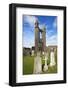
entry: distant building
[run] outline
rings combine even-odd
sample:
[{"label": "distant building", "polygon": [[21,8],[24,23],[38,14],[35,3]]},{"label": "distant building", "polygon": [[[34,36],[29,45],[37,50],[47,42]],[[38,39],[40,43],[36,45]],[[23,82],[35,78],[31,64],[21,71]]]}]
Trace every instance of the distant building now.
[{"label": "distant building", "polygon": [[31,55],[31,48],[28,48],[24,47],[23,50],[23,55]]},{"label": "distant building", "polygon": [[56,45],[52,46],[54,45],[50,46],[52,45],[48,46],[49,51],[53,51],[57,50],[57,46]]}]

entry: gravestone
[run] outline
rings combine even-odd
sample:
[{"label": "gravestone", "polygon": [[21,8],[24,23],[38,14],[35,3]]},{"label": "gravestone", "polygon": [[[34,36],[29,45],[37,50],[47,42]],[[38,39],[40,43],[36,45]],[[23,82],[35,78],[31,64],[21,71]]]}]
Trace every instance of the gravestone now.
[{"label": "gravestone", "polygon": [[34,72],[32,73],[37,74],[43,73],[42,72],[42,64],[41,60],[40,53],[37,53],[37,55],[34,60]]},{"label": "gravestone", "polygon": [[54,66],[56,64],[55,60],[55,56],[54,51],[51,51],[50,54],[50,66]]},{"label": "gravestone", "polygon": [[43,55],[46,53],[42,52],[42,56]]},{"label": "gravestone", "polygon": [[47,59],[48,61],[48,55],[46,53],[44,60],[45,60],[45,64],[43,70],[44,72],[48,70]]},{"label": "gravestone", "polygon": [[32,50],[32,52],[31,56],[34,56],[34,50]]}]

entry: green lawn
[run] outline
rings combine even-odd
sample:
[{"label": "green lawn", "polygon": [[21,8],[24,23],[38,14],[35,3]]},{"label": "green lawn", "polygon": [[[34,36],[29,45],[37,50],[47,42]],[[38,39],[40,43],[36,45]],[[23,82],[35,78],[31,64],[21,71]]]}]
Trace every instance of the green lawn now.
[{"label": "green lawn", "polygon": [[24,56],[23,59],[23,74],[33,74],[34,61],[34,57],[32,56]]},{"label": "green lawn", "polygon": [[[33,74],[34,61],[34,56],[24,56],[23,59],[23,75],[26,75]],[[57,73],[57,56],[55,56],[56,58],[56,65],[52,67],[48,67],[48,70],[45,72],[41,72],[45,74],[46,73],[47,74],[48,73],[52,74],[50,73]],[[49,66],[50,62],[50,58],[48,58],[48,61],[47,63]],[[44,64],[44,60],[42,60],[42,64]],[[41,56],[41,58],[42,58],[42,57]]]}]

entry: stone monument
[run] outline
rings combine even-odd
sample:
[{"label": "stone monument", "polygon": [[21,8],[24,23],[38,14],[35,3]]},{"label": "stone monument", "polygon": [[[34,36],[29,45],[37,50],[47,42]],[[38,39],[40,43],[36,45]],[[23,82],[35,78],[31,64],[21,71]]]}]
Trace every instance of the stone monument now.
[{"label": "stone monument", "polygon": [[[32,50],[32,57],[33,55],[35,56],[34,61],[34,72],[35,74],[40,73],[43,71],[41,70],[46,71],[48,70],[47,59],[48,61],[48,52],[45,51],[47,51],[46,48],[47,50],[46,43],[46,30],[44,26],[41,30],[39,27],[39,23],[38,20],[36,20],[35,25],[35,46],[34,53]],[[54,47],[53,48],[51,47],[49,48],[50,56],[50,65],[48,66],[54,66],[56,64],[55,60],[55,56]],[[44,56],[45,63],[46,64],[42,65],[42,60],[41,56]],[[43,66],[43,70],[42,68]],[[41,35],[41,36],[40,37],[40,35]],[[36,55],[34,55],[34,54],[35,54]]]},{"label": "stone monument", "polygon": [[46,53],[44,60],[45,60],[45,64],[43,70],[45,73],[48,69],[47,61],[48,59],[48,54]]},{"label": "stone monument", "polygon": [[43,73],[42,72],[42,64],[40,54],[38,51],[37,55],[34,60],[34,72],[32,73],[37,74]]},{"label": "stone monument", "polygon": [[50,66],[54,66],[56,64],[55,59],[55,54],[54,56],[55,52],[54,54],[54,49],[51,49],[50,56]]},{"label": "stone monument", "polygon": [[[42,31],[39,27],[38,19],[37,21],[36,19],[35,26],[35,52],[36,56],[34,60],[34,72],[35,74],[43,72],[42,71],[42,63],[40,55],[41,57],[41,54],[43,54],[45,55],[45,49],[46,43],[45,32],[45,28],[42,29]],[[40,35],[41,32],[41,36]],[[40,37],[42,36],[42,38]]]},{"label": "stone monument", "polygon": [[34,56],[34,50],[32,50],[31,55],[32,56]]}]

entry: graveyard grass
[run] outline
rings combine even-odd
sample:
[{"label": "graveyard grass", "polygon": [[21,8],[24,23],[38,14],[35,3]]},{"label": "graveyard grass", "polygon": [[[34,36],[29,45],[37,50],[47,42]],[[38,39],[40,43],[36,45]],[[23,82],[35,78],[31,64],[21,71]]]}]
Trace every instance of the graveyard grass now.
[{"label": "graveyard grass", "polygon": [[[23,67],[22,71],[23,69],[23,75],[28,75],[33,74],[34,61],[34,57],[36,56],[23,56],[23,65],[22,69]],[[56,65],[51,67],[49,66],[47,71],[45,73],[43,70],[42,74],[50,74],[57,73],[57,53],[55,56]],[[50,57],[49,56],[47,64],[49,65],[50,61]],[[43,59],[42,61],[42,65],[45,63]]]},{"label": "graveyard grass", "polygon": [[23,74],[32,74],[33,73],[34,61],[34,57],[32,56],[24,56],[23,59]]}]

